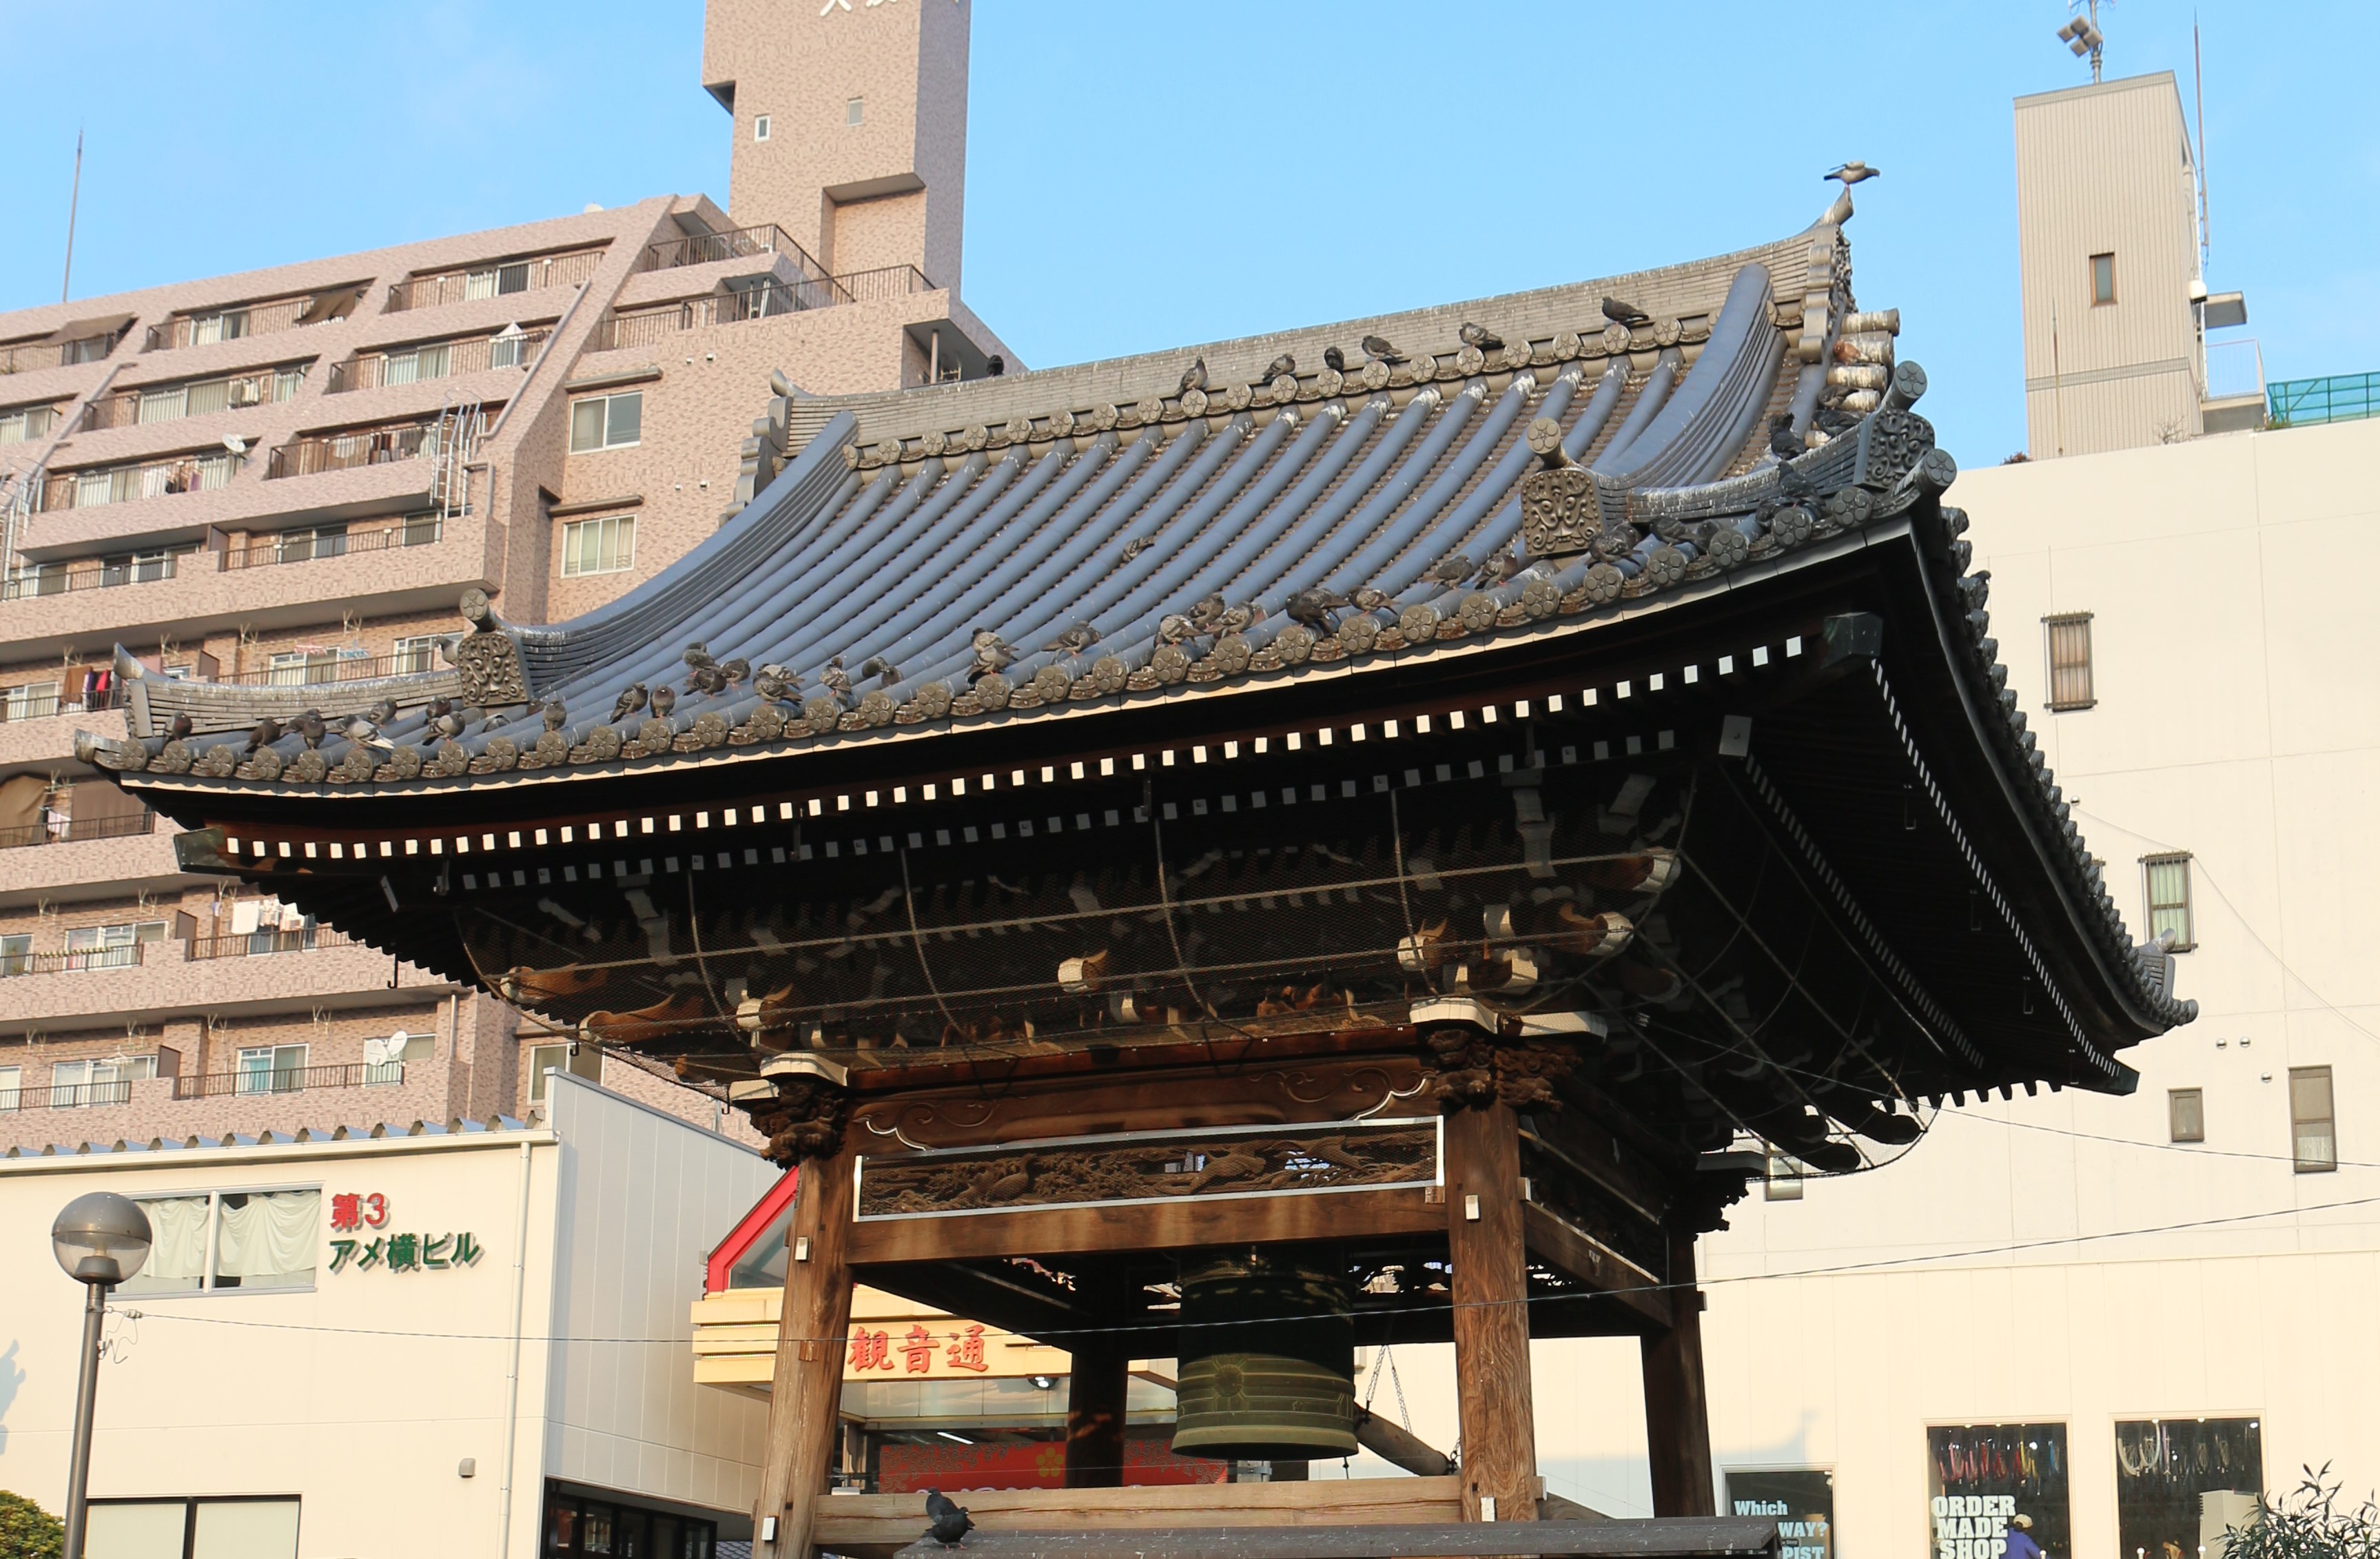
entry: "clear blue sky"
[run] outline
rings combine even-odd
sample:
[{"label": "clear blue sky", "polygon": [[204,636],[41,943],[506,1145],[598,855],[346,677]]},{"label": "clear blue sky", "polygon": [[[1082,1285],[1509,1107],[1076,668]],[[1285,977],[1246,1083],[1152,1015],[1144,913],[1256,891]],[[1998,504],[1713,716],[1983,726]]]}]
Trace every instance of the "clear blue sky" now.
[{"label": "clear blue sky", "polygon": [[[1798,230],[1825,206],[1821,170],[1848,156],[1880,164],[1852,228],[1862,303],[1902,308],[1904,354],[1925,361],[1937,388],[1927,408],[1964,464],[1990,463],[2022,445],[2009,99],[2088,79],[2050,34],[2067,14],[2058,0],[1819,7],[1799,21],[1769,4],[1285,3],[1083,5],[1053,0],[979,0],[975,26],[965,296],[1037,367],[1529,287],[1713,253]],[[0,146],[7,147],[0,308],[56,298],[76,129],[89,128],[74,292],[79,297],[499,225],[670,192],[726,193],[727,118],[699,89],[700,0],[509,0],[502,5],[254,0],[71,6],[0,0]],[[2374,257],[2380,211],[2380,131],[2370,114],[2380,6],[2207,0],[2204,23],[2215,288],[2243,287],[2272,377],[2380,370]],[[2164,0],[2105,6],[2111,76],[2175,68],[2189,93],[2192,10]]]}]

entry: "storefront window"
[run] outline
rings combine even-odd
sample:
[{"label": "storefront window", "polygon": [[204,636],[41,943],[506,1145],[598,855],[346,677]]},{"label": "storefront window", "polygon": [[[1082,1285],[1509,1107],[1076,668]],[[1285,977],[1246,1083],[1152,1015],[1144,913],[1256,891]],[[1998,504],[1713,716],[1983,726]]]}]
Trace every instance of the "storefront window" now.
[{"label": "storefront window", "polygon": [[2224,1529],[2252,1516],[2256,1495],[2263,1487],[2260,1419],[2230,1419],[2118,1421],[2115,1426],[2119,1559],[2197,1559],[2202,1546],[2217,1553]]},{"label": "storefront window", "polygon": [[559,1490],[549,1490],[545,1559],[578,1559],[582,1556],[601,1556],[604,1559],[711,1559],[716,1541],[716,1524],[699,1518],[642,1509]]},{"label": "storefront window", "polygon": [[1936,1559],[2000,1559],[2012,1553],[2022,1559],[2029,1544],[2016,1540],[2021,1533],[2052,1559],[2071,1559],[2068,1446],[2064,1424],[1998,1424],[1935,1427],[1928,1430],[1930,1516]]},{"label": "storefront window", "polygon": [[1735,1516],[1774,1518],[1781,1541],[1779,1559],[1832,1559],[1832,1473],[1823,1469],[1798,1468],[1760,1470],[1729,1469],[1726,1476],[1730,1512]]}]

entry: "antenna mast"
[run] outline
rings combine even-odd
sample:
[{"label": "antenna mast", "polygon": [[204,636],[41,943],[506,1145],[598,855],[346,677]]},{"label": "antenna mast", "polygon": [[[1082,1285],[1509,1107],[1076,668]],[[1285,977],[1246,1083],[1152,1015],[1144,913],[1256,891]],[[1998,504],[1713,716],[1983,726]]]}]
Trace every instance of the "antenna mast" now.
[{"label": "antenna mast", "polygon": [[83,131],[79,128],[72,188],[64,273],[62,278],[61,303],[67,302],[70,285],[73,245],[79,205],[79,176],[83,152]]},{"label": "antenna mast", "polygon": [[2082,10],[2085,14],[2074,15],[2066,25],[2058,30],[2057,37],[2068,43],[2071,53],[2078,58],[2087,56],[2090,61],[2094,84],[2098,84],[2102,79],[2102,60],[2105,40],[2096,22],[2100,0],[2069,0],[2070,11]]},{"label": "antenna mast", "polygon": [[2203,78],[2203,61],[2197,16],[2193,12],[2193,85],[2196,103],[2197,137],[2197,176],[2199,201],[2200,242],[2203,272],[2211,255],[2211,231],[2208,213],[2207,170],[2205,161]]}]

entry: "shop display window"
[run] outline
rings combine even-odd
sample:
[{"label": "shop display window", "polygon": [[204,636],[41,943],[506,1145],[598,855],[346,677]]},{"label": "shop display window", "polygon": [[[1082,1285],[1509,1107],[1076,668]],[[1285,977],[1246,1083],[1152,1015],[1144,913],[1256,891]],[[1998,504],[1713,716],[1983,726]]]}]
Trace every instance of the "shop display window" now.
[{"label": "shop display window", "polygon": [[2224,1529],[2252,1505],[2263,1487],[2260,1419],[2233,1418],[2118,1421],[2115,1426],[2119,1559],[2199,1559],[2201,1548],[2218,1553]]},{"label": "shop display window", "polygon": [[1730,1469],[1725,1473],[1730,1513],[1735,1516],[1773,1518],[1777,1522],[1780,1544],[1779,1559],[1833,1559],[1833,1494],[1831,1472],[1824,1469],[1789,1468],[1785,1469]]},{"label": "shop display window", "polygon": [[558,1489],[548,1490],[544,1559],[575,1559],[589,1555],[599,1559],[713,1559],[716,1543],[716,1524],[703,1519],[623,1504]]},{"label": "shop display window", "polygon": [[2067,1431],[2063,1423],[1962,1425],[1928,1428],[1930,1520],[1935,1559],[2027,1559],[2034,1545],[2051,1559],[2072,1559]]}]

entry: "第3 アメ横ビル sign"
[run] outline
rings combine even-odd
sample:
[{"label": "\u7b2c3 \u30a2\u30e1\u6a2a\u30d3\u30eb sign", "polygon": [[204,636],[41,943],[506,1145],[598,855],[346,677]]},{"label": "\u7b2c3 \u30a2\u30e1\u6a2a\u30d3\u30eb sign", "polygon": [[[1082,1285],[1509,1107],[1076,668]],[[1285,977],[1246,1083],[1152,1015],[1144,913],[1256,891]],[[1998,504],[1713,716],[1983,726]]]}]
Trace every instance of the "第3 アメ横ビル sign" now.
[{"label": "\u7b2c3 \u30a2\u30e1\u6a2a\u30d3\u30eb sign", "polygon": [[329,1272],[383,1270],[393,1272],[444,1271],[473,1265],[485,1251],[471,1232],[435,1234],[400,1232],[382,1235],[379,1232],[389,1223],[389,1200],[382,1193],[334,1193],[331,1198],[331,1227],[334,1234],[346,1233],[354,1237],[332,1238]]},{"label": "\u7b2c3 \u30a2\u30e1\u6a2a\u30d3\u30eb sign", "polygon": [[2000,1559],[2008,1553],[2008,1529],[2015,1510],[2013,1495],[1934,1495],[1931,1504],[1935,1542],[1935,1559]]}]

